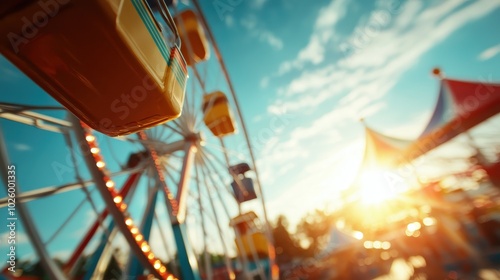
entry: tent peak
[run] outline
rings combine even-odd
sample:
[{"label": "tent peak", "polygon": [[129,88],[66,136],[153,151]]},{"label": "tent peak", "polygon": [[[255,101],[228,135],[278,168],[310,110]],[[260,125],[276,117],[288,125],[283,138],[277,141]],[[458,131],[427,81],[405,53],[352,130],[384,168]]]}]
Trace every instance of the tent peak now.
[{"label": "tent peak", "polygon": [[442,68],[436,67],[435,66],[432,70],[432,75],[441,80],[443,80],[445,77],[444,72],[440,69]]}]

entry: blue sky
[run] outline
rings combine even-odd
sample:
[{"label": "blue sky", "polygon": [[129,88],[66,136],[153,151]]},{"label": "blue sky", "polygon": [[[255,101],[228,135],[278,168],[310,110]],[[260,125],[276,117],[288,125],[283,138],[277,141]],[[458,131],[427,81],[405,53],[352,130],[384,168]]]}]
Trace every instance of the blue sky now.
[{"label": "blue sky", "polygon": [[[293,223],[307,211],[328,204],[337,204],[339,191],[347,187],[355,174],[363,152],[363,128],[358,119],[365,118],[371,127],[388,134],[411,139],[419,134],[430,116],[438,91],[438,81],[429,75],[433,66],[440,66],[448,76],[472,80],[500,81],[500,38],[496,29],[500,24],[500,1],[493,0],[473,1],[456,0],[443,2],[382,0],[374,1],[320,0],[316,1],[282,0],[229,1],[203,1],[202,6],[224,57],[238,96],[256,154],[268,208],[272,218],[279,214],[286,214]],[[11,158],[25,171],[37,165],[36,175],[19,173],[20,184],[25,191],[38,186],[56,185],[74,181],[74,173],[68,172],[60,176],[54,175],[53,162],[68,165],[68,151],[62,138],[27,127],[1,121],[2,128],[6,135]],[[0,101],[50,105],[58,104],[14,68],[2,57],[0,61]],[[102,145],[106,146],[105,158],[117,157],[121,160],[125,160],[129,148],[119,141],[101,139]],[[75,201],[77,194],[68,193],[30,205],[35,209],[48,201],[58,213],[66,210],[65,204],[58,204],[60,200]],[[48,236],[52,225],[60,223],[62,218],[46,220],[46,212],[34,213],[40,226],[48,229],[44,234]],[[208,86],[215,89],[220,83],[220,76],[215,75]],[[93,214],[88,205],[79,218]],[[216,3],[226,3],[227,10],[221,13]],[[64,244],[58,243],[53,250],[65,250]],[[118,170],[115,160],[111,162],[110,170]],[[230,143],[230,147],[238,149],[240,143]],[[80,221],[74,221],[73,229],[78,227]]]},{"label": "blue sky", "polygon": [[494,30],[500,23],[500,1],[446,1],[442,2],[410,1],[289,1],[261,0],[248,4],[245,0],[220,17],[214,6],[207,3],[204,7],[221,48],[236,87],[257,151],[271,213],[287,213],[293,221],[306,210],[325,203],[335,204],[339,189],[347,187],[355,172],[363,150],[363,129],[358,120],[365,117],[371,127],[388,134],[410,139],[418,135],[430,116],[438,91],[438,81],[430,75],[431,68],[440,66],[447,76],[461,79],[496,81],[500,80],[498,69],[500,61],[500,39]]}]

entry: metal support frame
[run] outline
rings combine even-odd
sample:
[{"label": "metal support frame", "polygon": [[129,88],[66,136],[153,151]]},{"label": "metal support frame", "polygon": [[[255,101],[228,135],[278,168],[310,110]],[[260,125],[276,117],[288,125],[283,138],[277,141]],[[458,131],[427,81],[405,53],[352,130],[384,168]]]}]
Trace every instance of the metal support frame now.
[{"label": "metal support frame", "polygon": [[71,129],[71,123],[67,121],[58,119],[53,117],[30,111],[22,111],[18,113],[12,113],[7,110],[0,108],[0,117],[13,121],[36,127],[44,130],[61,133],[65,133]]},{"label": "metal support frame", "polygon": [[[236,94],[224,61],[220,52],[219,47],[204,15],[198,0],[193,0],[192,3],[200,16],[202,24],[207,32],[208,37],[211,42],[218,61],[220,65],[225,78],[228,84],[229,89],[234,101],[237,110],[237,114],[240,120],[245,138],[256,175],[257,184],[255,188],[261,200],[262,204],[266,228],[266,234],[269,241],[269,246],[268,246],[270,257],[270,265],[272,270],[275,263],[275,253],[274,242],[271,229],[271,225],[269,224],[268,215],[263,192],[261,188],[261,182],[257,168],[255,156],[251,144],[248,134],[248,131],[242,115],[239,103],[236,97]],[[271,275],[271,278],[275,278],[278,275]]]},{"label": "metal support frame", "polygon": [[[149,242],[150,240],[151,230],[153,223],[154,214],[158,195],[158,190],[155,186],[154,188],[148,188],[149,192],[150,192],[145,210],[143,216],[141,223],[140,230],[142,233],[145,240]],[[144,270],[137,259],[138,258],[132,257],[128,271],[129,276],[136,277],[142,275]]]},{"label": "metal support frame", "polygon": [[175,212],[170,213],[173,218],[172,220],[172,227],[176,244],[177,246],[178,256],[181,268],[182,279],[189,280],[200,280],[199,272],[196,257],[188,241],[187,231],[185,223],[186,209],[186,202],[187,198],[191,166],[193,163],[193,159],[196,148],[193,142],[188,141],[185,145],[185,153],[176,199],[178,206]]},{"label": "metal support frame", "polygon": [[190,177],[191,167],[193,163],[194,155],[196,151],[196,148],[193,142],[189,141],[185,143],[185,156],[183,162],[180,179],[178,185],[178,189],[176,197],[178,204],[178,212],[176,213],[176,217],[177,223],[184,223],[186,216],[186,209],[187,205],[186,204],[189,186],[189,181]]},{"label": "metal support frame", "polygon": [[[30,214],[26,207],[21,201],[16,204],[16,209],[24,225],[26,232],[33,246],[39,257],[41,263],[49,278],[55,280],[62,280],[66,279],[61,269],[51,257],[46,249],[42,240],[37,230]],[[9,159],[2,129],[0,128],[0,167],[1,169],[0,174],[5,184],[6,191],[8,194],[8,166],[11,164]],[[16,193],[20,193],[20,187],[17,181],[16,184]]]},{"label": "metal support frame", "polygon": [[[108,237],[108,243],[107,241],[97,263],[92,279],[101,279],[105,272],[108,267],[112,257],[114,256],[115,248],[113,248],[112,244],[109,240],[113,240],[115,235],[118,231],[116,227],[112,227],[113,221],[111,221],[110,224],[110,229],[102,233],[103,235]],[[142,173],[137,173],[132,175],[131,175],[120,191],[120,195],[124,198],[125,203],[130,204],[130,203],[137,188],[138,182]],[[138,175],[136,179],[130,178],[134,175]],[[130,181],[132,185],[128,187],[127,182]],[[95,222],[99,223],[99,219]]]},{"label": "metal support frame", "polygon": [[107,250],[105,249],[110,245],[108,241],[109,239],[113,239],[117,232],[114,221],[112,219],[107,228],[107,232],[110,232],[109,236],[105,231],[101,235],[100,243],[90,259],[90,265],[87,266],[87,270],[82,280],[101,279],[103,275],[105,270],[99,269],[100,265],[99,264],[102,259],[106,254],[103,253],[108,250],[109,255],[109,249]]},{"label": "metal support frame", "polygon": [[177,247],[178,252],[178,256],[181,268],[182,279],[185,280],[200,280],[200,279],[196,257],[189,243],[190,242],[185,242],[188,240],[187,231],[185,223],[180,224],[173,224],[172,227]]},{"label": "metal support frame", "polygon": [[[181,266],[182,279],[187,280],[200,280],[196,257],[189,244],[185,223],[186,207],[191,166],[193,163],[193,158],[196,151],[196,137],[192,139],[186,139],[178,141],[183,143],[185,153],[176,197],[173,196],[168,187],[158,159],[158,154],[152,145],[146,145],[151,156],[150,159],[153,163],[158,174],[156,174],[165,197],[165,202],[170,218],[177,248],[179,261]],[[141,132],[138,135],[141,140],[147,140],[145,133]]]},{"label": "metal support frame", "polygon": [[[80,257],[99,227],[100,225],[99,220],[104,220],[108,215],[109,211],[106,209],[104,209],[96,220],[89,229],[82,240],[80,242],[66,264],[64,265],[64,269],[72,269],[72,268]],[[128,177],[123,186],[119,194],[124,197],[126,201],[130,198],[129,193],[131,190],[134,191],[137,184],[139,180],[141,173],[134,173]]]},{"label": "metal support frame", "polygon": [[[167,144],[162,142],[158,143],[157,141],[146,140],[140,142],[145,142],[150,149],[154,149],[158,155],[165,155],[173,153],[177,151],[182,150],[185,148],[186,142],[185,140],[181,140]],[[155,148],[155,144],[159,144],[162,146],[156,147]]]},{"label": "metal support frame", "polygon": [[[24,192],[16,196],[16,201],[28,202],[36,199],[57,194],[78,189],[84,187],[89,186],[93,184],[93,180],[89,179],[82,182],[77,182],[63,185],[59,186],[51,186]],[[131,174],[143,170],[145,166],[141,165],[137,167],[130,168],[117,172],[110,174],[110,177],[113,177],[124,174]],[[0,208],[7,207],[8,197],[0,198]]]},{"label": "metal support frame", "polygon": [[[108,207],[110,213],[113,217],[117,227],[119,228],[127,242],[131,245],[131,250],[138,258],[142,265],[152,273],[155,277],[162,278],[161,276],[143,253],[130,232],[125,222],[123,215],[119,209],[113,205],[114,206]],[[96,166],[93,158],[88,151],[89,147],[85,139],[85,133],[83,129],[80,125],[80,121],[76,117],[72,116],[72,120],[76,137],[83,145],[79,145],[82,150],[83,155],[91,175],[95,178],[101,177],[100,171]],[[113,198],[102,180],[96,180],[95,183],[104,201],[108,201],[108,204],[113,204]]]}]

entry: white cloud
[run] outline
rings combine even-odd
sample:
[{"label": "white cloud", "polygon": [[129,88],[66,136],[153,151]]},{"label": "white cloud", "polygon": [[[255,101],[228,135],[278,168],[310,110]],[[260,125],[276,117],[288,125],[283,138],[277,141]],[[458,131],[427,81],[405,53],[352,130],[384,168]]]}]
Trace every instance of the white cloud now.
[{"label": "white cloud", "polygon": [[251,7],[255,9],[259,9],[263,7],[263,5],[268,1],[266,0],[254,0],[250,1],[250,3]]},{"label": "white cloud", "polygon": [[[297,170],[297,166],[290,166],[291,159],[300,164],[303,157],[312,160],[317,157],[317,150],[325,139],[330,139],[335,148],[330,151],[324,151],[324,158],[317,161],[323,164],[327,157],[335,159],[346,144],[341,138],[336,139],[334,135],[339,133],[347,126],[352,126],[362,117],[366,118],[383,110],[387,105],[383,99],[405,72],[418,63],[421,56],[465,25],[482,17],[500,7],[500,1],[474,1],[457,0],[435,3],[423,11],[422,1],[411,1],[401,7],[398,13],[384,14],[383,25],[373,33],[360,33],[366,37],[360,42],[354,33],[345,40],[350,44],[356,43],[348,56],[328,66],[319,66],[324,59],[326,45],[334,42],[335,26],[342,17],[345,4],[341,1],[334,1],[321,12],[307,46],[299,52],[296,58],[282,63],[278,70],[278,76],[287,73],[294,69],[299,69],[309,62],[310,70],[302,72],[286,86],[279,89],[277,100],[268,106],[268,113],[279,115],[285,112],[289,114],[300,114],[302,120],[304,113],[313,110],[319,111],[320,105],[330,102],[332,109],[317,119],[302,126],[297,126],[289,133],[276,135],[261,151],[260,170],[271,170],[266,176],[265,185],[274,183],[276,175]],[[295,205],[294,201],[303,208],[310,207],[310,203],[304,205],[299,202],[309,199],[304,193],[304,186],[316,186],[322,182],[336,183],[329,178],[329,173],[321,173],[311,170],[315,180],[308,177],[305,170],[293,177],[303,175],[307,178],[288,186],[285,198],[271,202],[272,207],[284,211],[286,205]],[[404,128],[395,128],[391,131],[398,133],[419,132],[422,128],[422,118],[426,120],[423,112],[417,120],[408,120]],[[365,25],[381,16],[379,10],[374,12],[364,22],[360,22],[355,32],[366,32]],[[319,191],[308,189],[307,193],[315,194],[310,199],[317,199]],[[322,16],[329,10],[328,14],[335,15],[332,20]],[[340,98],[338,102],[332,104],[333,97]],[[313,164],[314,167],[320,168],[321,164]],[[294,207],[294,212],[300,211]]]},{"label": "white cloud", "polygon": [[334,70],[336,69],[332,66],[326,67],[318,70],[312,71],[304,71],[298,78],[293,80],[285,91],[284,91],[287,96],[291,96],[300,93],[302,93],[308,90],[313,90],[321,88],[328,84],[340,74]]},{"label": "white cloud", "polygon": [[254,123],[256,123],[262,121],[264,119],[264,115],[262,114],[258,115],[253,116],[252,121]]},{"label": "white cloud", "polygon": [[324,42],[319,36],[315,35],[316,36],[312,36],[307,46],[299,52],[297,61],[304,62],[310,62],[314,64],[317,64],[322,62],[324,58]]},{"label": "white cloud", "polygon": [[283,44],[282,40],[277,37],[272,33],[271,32],[266,30],[263,30],[260,32],[259,39],[262,41],[266,42],[275,49],[277,50],[281,50],[283,48]]},{"label": "white cloud", "polygon": [[294,68],[301,69],[305,63],[319,64],[324,61],[326,43],[333,37],[333,30],[336,24],[345,16],[348,2],[345,0],[332,0],[329,5],[320,10],[316,21],[314,25],[313,31],[307,45],[301,50],[299,52],[296,58],[290,61],[286,61],[282,63],[278,72],[278,75],[282,75],[288,72]]},{"label": "white cloud", "polygon": [[269,30],[265,29],[259,25],[256,16],[251,14],[241,19],[240,23],[244,28],[248,30],[250,35],[259,39],[259,41],[266,43],[276,50],[281,50],[284,45],[282,40]]},{"label": "white cloud", "polygon": [[[15,241],[17,245],[23,244],[27,244],[29,240],[27,235],[23,232],[17,232],[15,237]],[[7,247],[11,246],[6,242],[9,240],[9,232],[4,232],[0,234],[0,239],[1,237],[2,242],[0,242],[0,248],[3,247]]]},{"label": "white cloud", "polygon": [[268,77],[263,77],[260,82],[260,87],[262,88],[266,88],[269,84],[269,82],[270,78]]},{"label": "white cloud", "polygon": [[17,143],[14,145],[14,149],[18,150],[19,151],[26,151],[31,150],[31,147],[26,144],[21,143]]},{"label": "white cloud", "polygon": [[[361,97],[368,98],[365,102],[366,106],[372,105],[369,103],[384,97],[395,84],[399,77],[407,70],[415,64],[422,55],[467,23],[477,19],[489,13],[500,6],[500,2],[476,1],[464,6],[465,1],[454,1],[453,3],[445,2],[435,5],[420,13],[421,6],[413,3],[403,6],[400,13],[392,15],[392,26],[375,34],[366,40],[364,45],[357,45],[354,52],[348,57],[343,59],[332,65],[304,72],[281,91],[288,97],[286,101],[280,100],[269,106],[268,111],[275,111],[277,106],[284,106],[290,111],[305,109],[319,104],[339,94],[347,93],[339,103],[345,106]],[[294,68],[296,61],[282,63],[278,72],[286,72]],[[328,21],[320,21],[321,16],[317,23],[318,26],[326,25]],[[412,18],[413,25],[409,27],[408,17]],[[348,38],[347,42],[353,42],[353,38]],[[375,11],[371,14],[381,13],[379,11]],[[373,112],[365,111],[369,114]]]},{"label": "white cloud", "polygon": [[249,15],[243,18],[242,18],[240,22],[242,26],[246,28],[247,30],[251,30],[256,28],[257,24],[257,18],[253,15]]},{"label": "white cloud", "polygon": [[227,27],[233,27],[234,25],[234,18],[233,16],[228,14],[228,15],[225,16],[224,21]]},{"label": "white cloud", "polygon": [[483,61],[488,60],[500,54],[500,44],[497,45],[492,47],[491,47],[483,51],[478,57],[479,60]]}]

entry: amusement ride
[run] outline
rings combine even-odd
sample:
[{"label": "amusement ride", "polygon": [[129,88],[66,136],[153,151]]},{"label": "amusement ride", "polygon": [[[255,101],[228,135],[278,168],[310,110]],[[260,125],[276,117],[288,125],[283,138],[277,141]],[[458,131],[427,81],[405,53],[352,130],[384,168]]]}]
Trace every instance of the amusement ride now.
[{"label": "amusement ride", "polygon": [[[35,174],[41,163],[59,179],[47,186],[42,183],[25,186],[19,178],[15,194],[15,213],[42,269],[35,273],[33,267],[18,268],[25,256],[17,255],[18,269],[14,272],[4,266],[0,279],[277,279],[278,270],[274,260],[274,248],[255,158],[236,94],[213,34],[197,0],[183,5],[161,0],[54,0],[50,1],[11,1],[0,4],[1,54],[44,91],[64,106],[33,105],[29,102],[0,102],[0,116],[7,121],[0,131],[2,180],[7,182],[9,166],[18,161],[9,137],[28,129],[42,139],[50,139],[34,148],[40,155],[29,165],[17,165],[18,174]],[[45,145],[62,143],[65,147],[65,164],[55,160],[42,163]],[[59,258],[54,247],[63,243],[69,253]],[[1,210],[6,210],[11,202],[8,196],[0,199]],[[76,224],[78,235],[68,229]],[[90,219],[84,209],[93,213]]]}]

